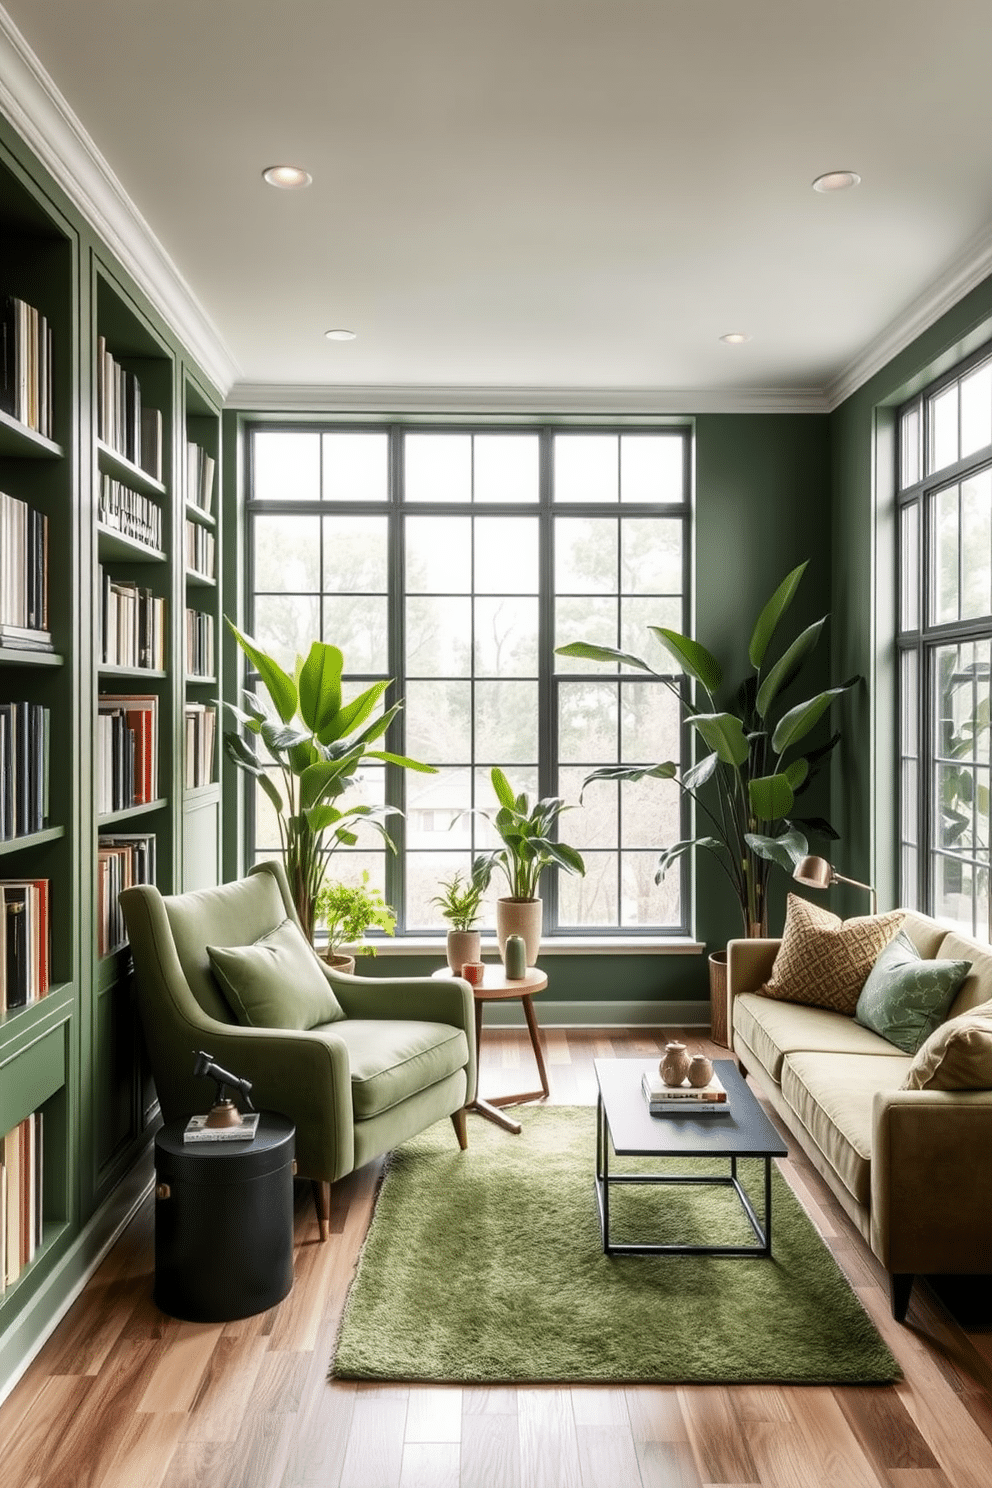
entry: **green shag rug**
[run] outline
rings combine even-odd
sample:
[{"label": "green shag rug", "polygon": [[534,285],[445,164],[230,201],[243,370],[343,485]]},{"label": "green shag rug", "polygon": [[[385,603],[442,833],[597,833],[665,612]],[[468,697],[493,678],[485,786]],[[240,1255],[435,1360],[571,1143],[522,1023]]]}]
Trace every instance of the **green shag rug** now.
[{"label": "green shag rug", "polygon": [[[404,1145],[390,1159],[343,1317],[331,1374],[341,1378],[462,1383],[889,1383],[902,1372],[788,1186],[774,1169],[772,1259],[683,1256],[603,1256],[594,1187],[595,1113],[591,1108],[547,1106],[521,1109],[523,1133],[514,1137],[482,1119],[471,1119],[468,1152],[460,1153],[447,1121]],[[611,1191],[611,1237],[617,1241],[754,1243],[737,1197],[730,1188],[629,1185]],[[745,1159],[738,1167],[758,1213],[764,1165]],[[614,1171],[636,1171],[635,1161],[621,1158]],[[728,1170],[711,1160],[698,1171]]]}]

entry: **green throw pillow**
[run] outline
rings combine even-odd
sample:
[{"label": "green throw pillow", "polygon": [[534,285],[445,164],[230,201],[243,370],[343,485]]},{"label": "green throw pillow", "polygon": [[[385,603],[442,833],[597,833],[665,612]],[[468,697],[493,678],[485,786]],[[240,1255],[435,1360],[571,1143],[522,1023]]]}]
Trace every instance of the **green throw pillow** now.
[{"label": "green throw pillow", "polygon": [[907,1053],[913,1054],[945,1018],[955,995],[971,968],[970,960],[931,960],[921,958],[910,939],[902,931],[879,954],[858,999],[854,1019]]},{"label": "green throw pillow", "polygon": [[251,1027],[303,1030],[342,1019],[344,1014],[311,948],[295,923],[288,918],[251,945],[239,947],[206,947],[215,977],[238,1022]]}]

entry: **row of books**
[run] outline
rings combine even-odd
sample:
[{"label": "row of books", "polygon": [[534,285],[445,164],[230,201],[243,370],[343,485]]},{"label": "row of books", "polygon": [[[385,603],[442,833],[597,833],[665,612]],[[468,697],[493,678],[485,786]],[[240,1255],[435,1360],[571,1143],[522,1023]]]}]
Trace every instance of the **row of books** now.
[{"label": "row of books", "polygon": [[192,441],[187,441],[187,498],[190,503],[206,514],[211,514],[212,510],[215,461],[204,449]]},{"label": "row of books", "polygon": [[187,607],[186,614],[186,671],[189,676],[198,677],[212,676],[214,671],[214,642],[215,638],[214,617],[210,614]]},{"label": "row of books", "polygon": [[50,733],[50,711],[40,704],[26,701],[0,703],[0,840],[7,840],[43,830],[48,816]]},{"label": "row of books", "polygon": [[103,957],[126,943],[126,931],[119,903],[119,895],[125,889],[135,884],[155,883],[156,873],[156,840],[154,834],[127,834],[99,837],[97,864],[97,932],[98,954]]},{"label": "row of books", "polygon": [[185,543],[186,555],[185,560],[187,570],[212,578],[214,574],[215,562],[215,539],[213,533],[194,520],[187,519],[185,523]]},{"label": "row of books", "polygon": [[0,880],[0,1014],[32,1004],[46,995],[50,987],[50,941],[49,880]]},{"label": "row of books", "polygon": [[136,375],[119,364],[107,348],[105,336],[98,339],[96,373],[97,395],[97,430],[99,438],[107,445],[158,481],[162,480],[163,421],[161,410],[143,405],[140,384]]},{"label": "row of books", "polygon": [[162,548],[162,510],[153,498],[138,493],[121,481],[104,474],[101,480],[98,507],[98,520],[104,526],[156,550]]},{"label": "row of books", "polygon": [[730,1109],[725,1088],[716,1072],[705,1086],[692,1086],[686,1083],[674,1087],[665,1083],[658,1072],[645,1071],[642,1077],[642,1092],[647,1102],[649,1111],[653,1115],[707,1116],[727,1113]]},{"label": "row of books", "polygon": [[153,695],[132,695],[124,696],[101,694],[98,700],[96,798],[97,813],[103,815],[154,801],[157,797],[158,761],[158,698]]},{"label": "row of books", "polygon": [[52,650],[52,642],[48,627],[48,517],[28,503],[0,491],[0,644]]},{"label": "row of books", "polygon": [[34,1258],[43,1238],[43,1112],[36,1112],[26,1118],[3,1137],[0,1155],[0,1295],[17,1281],[22,1271]]},{"label": "row of books", "polygon": [[45,316],[22,299],[7,295],[2,301],[0,324],[0,409],[29,428],[49,438],[54,438],[53,394],[54,366],[52,331]]},{"label": "row of books", "polygon": [[187,788],[193,788],[211,783],[213,778],[213,763],[216,728],[216,709],[208,704],[187,703],[185,707],[185,782]]},{"label": "row of books", "polygon": [[131,582],[114,579],[100,567],[99,582],[101,596],[99,654],[104,665],[164,670],[166,665],[166,601],[148,588]]}]

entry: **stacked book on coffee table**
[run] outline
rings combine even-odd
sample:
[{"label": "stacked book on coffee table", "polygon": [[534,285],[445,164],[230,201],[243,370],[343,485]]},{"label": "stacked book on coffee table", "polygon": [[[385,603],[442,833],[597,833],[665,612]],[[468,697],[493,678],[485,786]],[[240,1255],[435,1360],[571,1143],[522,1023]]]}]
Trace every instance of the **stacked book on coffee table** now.
[{"label": "stacked book on coffee table", "polygon": [[642,1077],[642,1089],[652,1115],[679,1115],[683,1116],[716,1115],[730,1111],[727,1093],[718,1075],[714,1073],[709,1081],[703,1086],[692,1086],[687,1081],[677,1086],[666,1085],[657,1071],[645,1071]]}]

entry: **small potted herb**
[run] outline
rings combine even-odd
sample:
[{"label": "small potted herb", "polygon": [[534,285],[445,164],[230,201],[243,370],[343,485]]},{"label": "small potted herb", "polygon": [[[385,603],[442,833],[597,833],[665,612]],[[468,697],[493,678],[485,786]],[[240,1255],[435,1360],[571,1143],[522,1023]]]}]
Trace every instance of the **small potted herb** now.
[{"label": "small potted herb", "polygon": [[[356,955],[376,955],[376,946],[363,940],[369,929],[377,929],[390,936],[395,932],[396,913],[387,905],[378,889],[369,887],[369,873],[363,870],[360,885],[325,880],[315,899],[315,923],[326,925],[328,940],[325,959],[336,971],[354,972]],[[348,945],[354,954],[345,954],[341,949]]]},{"label": "small potted herb", "polygon": [[465,963],[479,962],[481,958],[481,935],[475,925],[478,918],[485,886],[477,876],[464,877],[459,870],[452,877],[440,883],[441,892],[432,899],[431,903],[437,906],[450,927],[447,934],[446,953],[448,966],[455,975],[459,975]]}]

